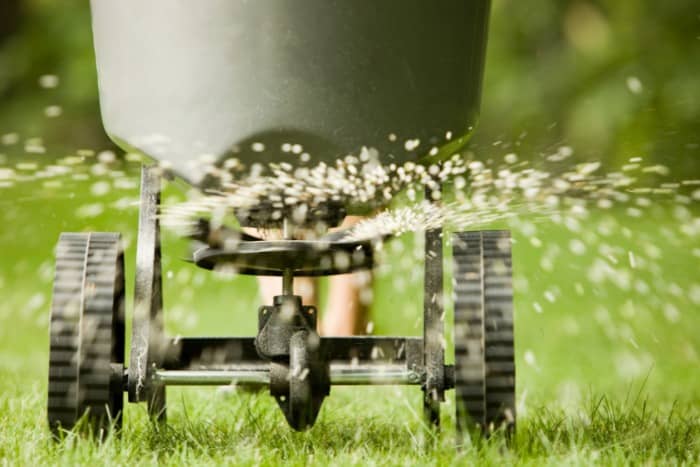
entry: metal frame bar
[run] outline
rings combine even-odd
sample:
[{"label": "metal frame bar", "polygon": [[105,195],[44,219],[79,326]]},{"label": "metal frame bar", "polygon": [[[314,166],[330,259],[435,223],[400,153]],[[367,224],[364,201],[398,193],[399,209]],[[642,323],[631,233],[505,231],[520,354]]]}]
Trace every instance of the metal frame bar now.
[{"label": "metal frame bar", "polygon": [[[179,338],[169,339],[166,345],[164,362],[159,368],[163,370],[203,370],[228,369],[233,365],[268,363],[257,354],[254,337],[206,337],[202,338]],[[356,365],[402,364],[412,371],[419,371],[423,369],[422,358],[423,339],[419,337],[402,337],[362,336],[360,337],[322,337],[320,343],[320,353],[327,361],[340,362]]]},{"label": "metal frame bar", "polygon": [[[423,333],[424,337],[423,346],[423,364],[426,372],[423,410],[425,420],[434,426],[439,426],[440,420],[440,403],[445,400],[444,394],[445,386],[444,323],[443,248],[443,228],[438,228],[425,231],[424,236],[424,290]],[[432,197],[432,190],[426,188],[425,197]]]},{"label": "metal frame bar", "polygon": [[[296,429],[303,429],[313,424],[323,399],[328,395],[331,385],[419,385],[424,393],[424,414],[427,422],[439,426],[439,405],[444,399],[444,390],[454,387],[454,367],[444,363],[443,287],[442,258],[442,228],[425,231],[424,325],[422,337],[389,337],[373,336],[320,338],[320,346],[312,349],[318,368],[307,363],[316,379],[300,378],[291,372],[292,362],[280,363],[274,354],[269,355],[260,349],[260,331],[257,337],[167,338],[163,331],[163,315],[160,226],[158,216],[161,191],[162,174],[158,166],[142,166],[136,270],[135,303],[132,330],[131,354],[129,368],[121,371],[115,369],[115,382],[122,375],[123,386],[131,402],[147,401],[149,415],[160,422],[166,419],[166,385],[197,385],[269,387],[272,395],[277,399],[290,425]],[[293,272],[285,270],[283,276],[283,294],[292,295]],[[310,352],[308,342],[303,347]],[[314,330],[315,322],[307,328]]]},{"label": "metal frame bar", "polygon": [[[185,386],[194,385],[204,385],[225,386],[225,385],[262,387],[270,384],[270,364],[238,365],[229,369],[211,370],[156,370],[153,377],[161,384]],[[331,385],[421,385],[421,374],[414,370],[408,369],[406,365],[394,364],[356,365],[341,363],[331,363],[330,368]]]},{"label": "metal frame bar", "polygon": [[161,420],[165,418],[165,394],[164,387],[153,384],[151,372],[154,366],[160,365],[162,356],[158,353],[163,337],[163,317],[160,227],[157,213],[161,191],[161,171],[156,165],[143,165],[141,172],[141,187],[135,281],[135,296],[130,359],[127,388],[130,402],[147,401],[150,414]]}]

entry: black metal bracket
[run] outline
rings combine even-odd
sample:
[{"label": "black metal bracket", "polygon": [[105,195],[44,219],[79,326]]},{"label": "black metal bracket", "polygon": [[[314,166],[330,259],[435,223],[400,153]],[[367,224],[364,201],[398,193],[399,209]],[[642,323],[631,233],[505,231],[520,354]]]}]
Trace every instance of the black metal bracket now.
[{"label": "black metal bracket", "polygon": [[307,330],[315,334],[317,317],[316,307],[302,305],[301,297],[290,295],[280,295],[274,297],[273,305],[260,307],[258,313],[258,334],[255,341],[256,347],[261,358],[269,360],[288,360],[290,355],[290,342],[293,335],[297,332]]}]

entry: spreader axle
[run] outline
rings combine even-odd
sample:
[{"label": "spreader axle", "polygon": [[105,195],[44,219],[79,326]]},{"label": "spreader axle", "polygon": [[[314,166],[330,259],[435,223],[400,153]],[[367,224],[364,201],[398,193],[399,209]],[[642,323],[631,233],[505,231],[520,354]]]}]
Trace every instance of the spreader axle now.
[{"label": "spreader axle", "polygon": [[[248,365],[244,367],[225,370],[156,370],[154,377],[159,383],[170,386],[210,385],[217,386],[229,385],[244,386],[267,386],[270,382],[270,371],[269,364],[262,363],[255,365]],[[331,363],[330,368],[331,385],[344,385],[348,386],[361,385],[417,385],[421,383],[421,376],[419,372],[407,368],[403,365],[373,365],[355,366],[343,363]]]}]

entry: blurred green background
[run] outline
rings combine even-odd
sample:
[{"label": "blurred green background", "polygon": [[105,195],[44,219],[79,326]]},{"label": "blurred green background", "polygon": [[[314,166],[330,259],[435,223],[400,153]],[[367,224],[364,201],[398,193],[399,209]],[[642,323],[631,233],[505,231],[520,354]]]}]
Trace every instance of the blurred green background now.
[{"label": "blurred green background", "polygon": [[[483,157],[501,157],[510,151],[537,162],[563,145],[572,146],[575,159],[600,161],[617,168],[633,157],[642,157],[647,164],[664,164],[670,168],[670,179],[700,179],[700,7],[696,0],[614,0],[600,1],[494,0],[492,10],[481,120],[471,148]],[[697,202],[684,206],[660,203],[640,218],[628,216],[624,206],[593,215],[578,229],[526,219],[509,225],[515,232],[518,386],[519,400],[526,406],[530,401],[571,403],[601,391],[623,394],[643,384],[663,404],[679,399],[700,400],[700,336],[700,252]],[[21,181],[21,174],[37,169],[29,166],[76,154],[79,149],[115,150],[101,129],[87,1],[0,0],[0,166],[14,166],[20,180],[0,186],[0,389],[18,394],[29,385],[42,395],[45,387],[48,317],[55,241],[62,230],[118,230],[127,240],[127,267],[132,278],[138,190],[138,162],[118,161],[108,164],[77,164],[61,182]],[[164,262],[168,329],[175,334],[251,334],[255,331],[256,287],[253,278],[214,279],[181,260],[187,245],[168,234]],[[397,251],[387,259],[390,272],[375,283],[374,331],[385,334],[419,334],[421,265]],[[398,249],[413,249],[411,237],[397,241]],[[182,199],[176,190],[168,189],[165,200]],[[638,268],[629,267],[629,251],[636,253]],[[94,152],[80,151],[81,160],[97,159]]]}]

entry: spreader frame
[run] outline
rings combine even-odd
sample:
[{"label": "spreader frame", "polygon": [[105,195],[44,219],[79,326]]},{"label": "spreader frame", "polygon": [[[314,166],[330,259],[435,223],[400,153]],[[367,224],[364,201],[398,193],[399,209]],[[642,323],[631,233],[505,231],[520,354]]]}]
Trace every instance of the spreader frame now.
[{"label": "spreader frame", "polygon": [[[460,433],[475,427],[487,434],[501,426],[512,429],[515,421],[515,373],[513,348],[512,291],[510,236],[505,230],[454,234],[453,238],[455,325],[455,365],[445,364],[443,249],[443,228],[425,231],[424,331],[422,337],[392,336],[319,337],[316,331],[316,311],[291,293],[295,269],[277,270],[283,277],[282,295],[258,310],[259,332],[255,337],[168,337],[163,331],[163,311],[159,211],[162,171],[156,166],[142,166],[134,309],[129,366],[125,367],[122,356],[104,365],[105,391],[126,391],[130,402],[147,402],[149,415],[158,422],[167,420],[166,386],[229,386],[257,388],[269,387],[292,429],[303,430],[311,428],[332,385],[417,385],[423,392],[423,412],[427,426],[440,425],[440,403],[445,401],[445,391],[456,388],[458,427]],[[290,255],[304,255],[292,263],[303,266],[295,273],[305,275],[317,267],[321,275],[345,273],[337,264],[328,265],[326,256],[361,250],[360,262],[349,264],[350,271],[374,266],[370,242],[344,243],[331,237],[319,243],[289,241],[287,251],[283,240],[272,245]],[[241,244],[250,243],[242,256],[235,247],[203,247],[207,262],[198,266],[213,270],[221,262],[254,260],[256,248],[263,253],[270,243],[243,234]],[[54,430],[73,427],[82,413],[63,419],[49,411],[49,421]],[[267,257],[263,271],[285,267],[286,262]],[[55,393],[49,397],[70,401],[73,393]],[[53,300],[60,317],[62,296]],[[123,324],[117,330],[116,341],[123,341]],[[245,271],[250,274],[262,272],[253,264]],[[320,243],[328,254],[316,251]],[[121,405],[112,402],[108,411]],[[57,372],[50,362],[50,375]],[[291,318],[279,318],[291,311]]]}]

